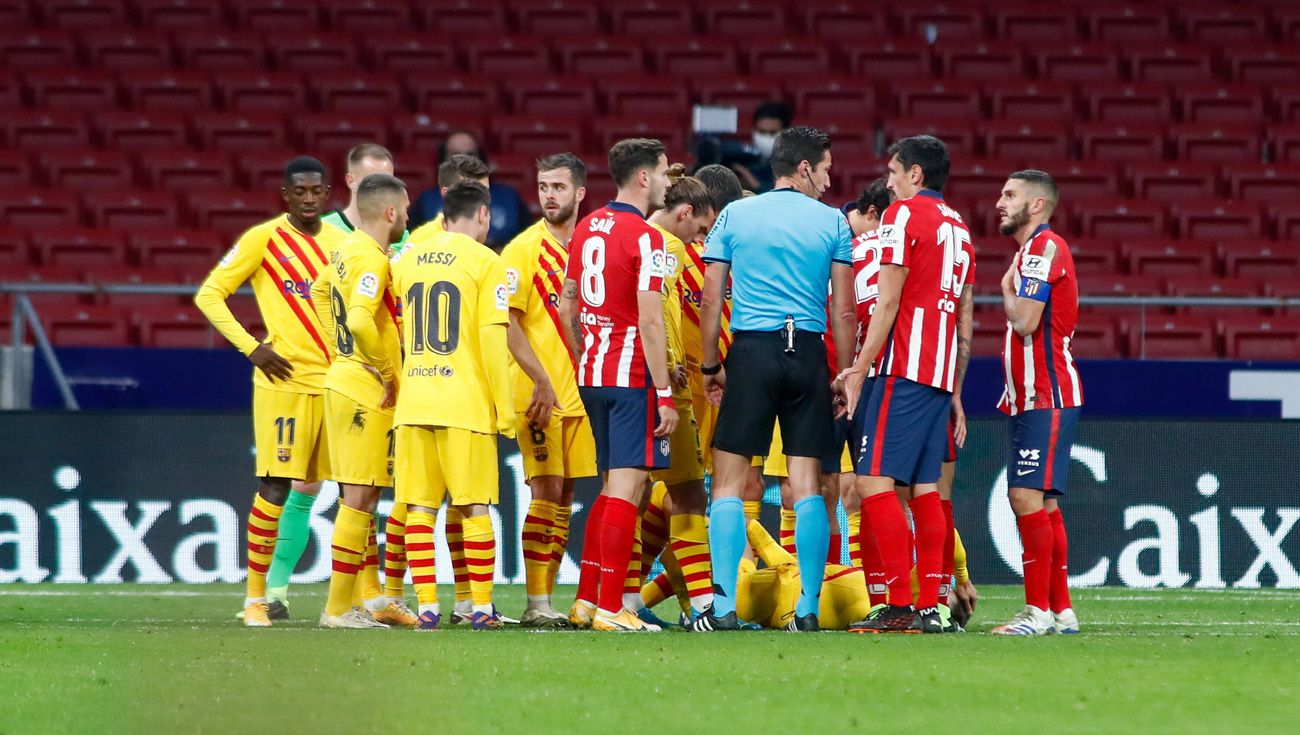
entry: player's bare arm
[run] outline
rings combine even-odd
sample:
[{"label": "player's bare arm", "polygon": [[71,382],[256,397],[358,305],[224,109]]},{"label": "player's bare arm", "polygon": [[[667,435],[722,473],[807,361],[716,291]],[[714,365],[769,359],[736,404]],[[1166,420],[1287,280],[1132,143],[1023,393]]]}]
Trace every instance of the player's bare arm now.
[{"label": "player's bare arm", "polygon": [[548,426],[553,410],[559,405],[552,383],[531,346],[520,323],[520,310],[510,309],[507,333],[508,347],[516,362],[533,383],[533,393],[524,415],[538,428]]},{"label": "player's bare arm", "polygon": [[959,448],[963,447],[967,434],[966,417],[961,397],[964,379],[970,359],[973,334],[974,284],[965,284],[959,301],[956,332],[957,354],[955,365],[953,403],[954,440]]},{"label": "player's bare arm", "polygon": [[581,360],[583,344],[581,326],[579,322],[578,299],[579,295],[577,282],[572,279],[565,279],[558,309],[561,324],[565,326],[564,333],[565,340],[571,354],[576,362]]},{"label": "player's bare arm", "polygon": [[[662,300],[663,296],[661,291],[641,291],[637,293],[638,309],[638,331],[643,342],[648,368],[656,390],[670,390],[670,382],[665,331],[662,314]],[[670,401],[658,407],[659,424],[654,433],[656,437],[665,437],[671,435],[676,428],[679,416]]]},{"label": "player's bare arm", "polygon": [[852,366],[856,339],[857,323],[853,290],[853,272],[851,266],[833,262],[831,273],[831,322],[829,326],[832,332],[836,349],[837,365],[837,375],[832,384],[837,419],[845,414],[845,400],[842,381],[838,379],[838,374]]},{"label": "player's bare arm", "polygon": [[721,394],[726,381],[725,369],[722,368],[718,347],[721,331],[721,318],[726,286],[730,273],[730,264],[722,262],[713,262],[705,270],[705,278],[701,305],[702,367],[710,370],[716,367],[718,371],[713,375],[706,374],[704,378],[706,392],[711,403],[718,405],[721,400]]},{"label": "player's bare arm", "polygon": [[879,294],[875,311],[870,321],[862,349],[853,365],[839,376],[844,385],[847,415],[852,417],[861,393],[861,389],[869,368],[881,351],[896,318],[904,285],[909,271],[907,267],[891,264],[882,264],[879,275]]}]

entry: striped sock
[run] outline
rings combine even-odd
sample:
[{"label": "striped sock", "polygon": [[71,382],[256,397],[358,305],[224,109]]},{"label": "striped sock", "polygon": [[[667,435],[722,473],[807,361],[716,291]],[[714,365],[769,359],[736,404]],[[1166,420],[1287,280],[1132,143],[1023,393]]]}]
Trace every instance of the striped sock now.
[{"label": "striped sock", "polygon": [[530,504],[527,514],[524,519],[521,536],[526,586],[526,593],[530,600],[549,595],[549,570],[552,559],[552,536],[557,505],[549,501],[534,499]]},{"label": "striped sock", "polygon": [[378,576],[379,562],[377,539],[377,529],[372,515],[369,524],[363,564],[358,576],[354,598],[362,604],[380,601],[383,596],[383,590]]},{"label": "striped sock", "polygon": [[847,515],[848,535],[848,548],[851,565],[860,568],[862,567],[861,543],[860,535],[861,521],[861,514],[859,510],[855,510]]},{"label": "striped sock", "polygon": [[369,525],[372,521],[368,513],[339,503],[331,544],[332,572],[330,577],[328,597],[325,611],[328,616],[338,616],[347,612],[353,601],[353,589],[359,587],[357,576],[361,568],[366,550],[366,541]]},{"label": "striped sock", "polygon": [[673,594],[673,588],[666,572],[662,572],[653,579],[647,582],[641,589],[642,607],[653,608]]},{"label": "striped sock", "polygon": [[463,517],[460,511],[452,506],[448,506],[446,513],[445,526],[445,533],[451,559],[455,586],[455,599],[457,603],[471,600],[471,591],[466,560],[466,554],[463,543],[464,539]]},{"label": "striped sock", "polygon": [[713,585],[707,517],[697,514],[674,514],[670,519],[672,554],[681,571],[691,606],[701,611],[713,602]]},{"label": "striped sock", "polygon": [[551,559],[548,570],[546,591],[548,595],[553,594],[556,580],[566,553],[569,536],[572,509],[571,505],[560,505],[556,510],[552,534],[551,553]]},{"label": "striped sock", "polygon": [[638,610],[641,604],[640,595],[640,590],[644,580],[644,573],[642,564],[643,546],[641,535],[641,518],[637,517],[635,523],[631,553],[624,580],[623,594],[624,608]]},{"label": "striped sock", "polygon": [[490,515],[486,514],[466,518],[462,521],[464,533],[464,546],[471,597],[475,612],[492,613],[492,598],[496,556],[496,547],[493,528]]},{"label": "striped sock", "polygon": [[954,528],[952,501],[941,499],[941,503],[946,525],[944,548],[942,562],[942,578],[939,590],[939,603],[946,605],[954,572],[955,526]]},{"label": "striped sock", "polygon": [[743,501],[743,509],[746,521],[753,521],[760,520],[762,500],[754,500],[752,501]]},{"label": "striped sock", "polygon": [[783,549],[793,555],[797,554],[797,550],[795,544],[796,515],[793,509],[788,509],[782,508],[780,513],[779,542]]},{"label": "striped sock", "polygon": [[407,516],[407,506],[402,503],[395,503],[387,520],[385,530],[386,538],[384,558],[385,575],[384,588],[386,596],[392,600],[400,601],[404,599],[404,579],[407,567],[405,547],[405,532]]},{"label": "striped sock", "polygon": [[[652,492],[650,500],[640,519],[639,535],[641,540],[641,550],[640,557],[643,577],[648,574],[654,563],[662,553],[668,541],[669,527],[663,505],[663,499],[666,494],[666,488],[660,493]],[[656,483],[657,488],[663,483]]]},{"label": "striped sock", "polygon": [[438,602],[435,553],[434,530],[436,516],[432,512],[408,510],[405,532],[405,551],[412,576],[420,612],[424,612],[430,606],[436,606]]},{"label": "striped sock", "polygon": [[248,601],[265,601],[267,582],[266,576],[275,550],[279,521],[284,509],[269,502],[258,493],[255,497],[248,517],[247,534],[247,559],[248,571],[246,585],[246,597]]},{"label": "striped sock", "polygon": [[690,598],[685,583],[682,570],[670,545],[661,556],[665,574],[673,592],[677,597],[680,609],[685,613],[689,614],[691,610]]}]

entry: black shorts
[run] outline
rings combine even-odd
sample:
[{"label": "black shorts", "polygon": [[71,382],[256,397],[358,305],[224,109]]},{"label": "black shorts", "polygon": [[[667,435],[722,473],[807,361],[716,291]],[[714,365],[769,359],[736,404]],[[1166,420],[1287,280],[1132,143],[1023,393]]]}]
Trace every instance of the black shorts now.
[{"label": "black shorts", "polygon": [[794,353],[785,353],[783,335],[779,332],[736,332],[725,363],[727,378],[713,437],[713,448],[744,456],[764,456],[769,449],[776,419],[780,419],[781,435],[785,455],[820,458],[836,452],[830,378],[825,344],[820,333],[801,331],[796,333]]}]

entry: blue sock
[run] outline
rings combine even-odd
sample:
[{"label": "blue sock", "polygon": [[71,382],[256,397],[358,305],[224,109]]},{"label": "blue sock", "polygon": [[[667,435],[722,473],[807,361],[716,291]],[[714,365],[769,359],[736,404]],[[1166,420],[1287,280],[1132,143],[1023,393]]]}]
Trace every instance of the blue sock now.
[{"label": "blue sock", "polygon": [[819,611],[819,598],[826,565],[830,537],[827,512],[823,499],[817,494],[802,499],[793,505],[796,516],[795,542],[801,579],[802,593],[796,607],[796,614],[801,617]]},{"label": "blue sock", "polygon": [[736,497],[714,499],[710,507],[708,532],[712,561],[712,570],[714,585],[714,615],[723,616],[736,610],[736,591],[739,566],[747,540],[742,499]]}]

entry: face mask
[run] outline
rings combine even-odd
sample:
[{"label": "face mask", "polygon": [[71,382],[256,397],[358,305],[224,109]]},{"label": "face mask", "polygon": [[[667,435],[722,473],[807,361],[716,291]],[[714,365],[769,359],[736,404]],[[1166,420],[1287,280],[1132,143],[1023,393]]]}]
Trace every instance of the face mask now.
[{"label": "face mask", "polygon": [[755,130],[752,134],[752,144],[762,156],[767,157],[771,156],[777,136],[774,134],[763,133]]}]

